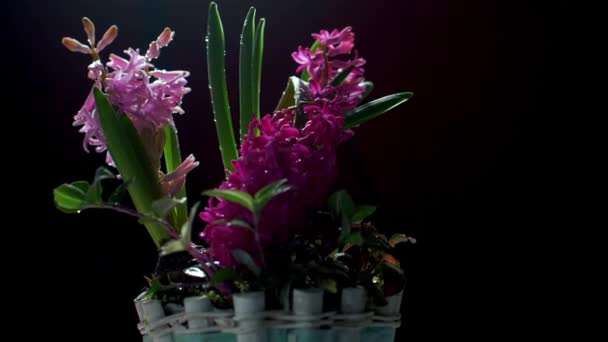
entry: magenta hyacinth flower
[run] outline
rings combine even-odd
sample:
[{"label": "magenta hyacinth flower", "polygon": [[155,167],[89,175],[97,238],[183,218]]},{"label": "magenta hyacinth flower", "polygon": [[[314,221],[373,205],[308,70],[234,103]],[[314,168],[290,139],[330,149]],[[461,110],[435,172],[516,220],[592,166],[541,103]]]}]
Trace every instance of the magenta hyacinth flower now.
[{"label": "magenta hyacinth flower", "polygon": [[[311,75],[310,83],[312,103],[303,107],[307,120],[302,128],[294,127],[294,109],[286,109],[264,117],[260,120],[253,120],[240,148],[240,159],[233,161],[234,170],[221,185],[220,189],[236,189],[253,194],[269,183],[285,178],[292,189],[272,200],[262,212],[258,229],[263,247],[268,251],[268,246],[285,242],[294,234],[301,233],[304,228],[307,209],[324,204],[337,174],[337,163],[336,156],[337,146],[352,136],[352,130],[343,130],[345,113],[355,108],[360,101],[365,88],[359,85],[364,81],[362,67],[366,62],[356,54],[349,59],[354,46],[354,34],[350,27],[340,31],[323,31],[312,36],[319,41],[320,48],[313,52],[308,48],[300,47],[291,55],[299,65],[297,72],[305,70]],[[230,251],[237,248],[245,250],[259,262],[260,258],[252,233],[244,228],[230,226],[230,220],[241,219],[253,224],[252,216],[245,208],[219,198],[211,198],[200,216],[207,224],[202,236],[209,244],[208,252],[224,266],[233,266],[237,264]],[[354,68],[340,85],[332,86],[331,80],[349,67]],[[260,132],[257,137],[255,133],[257,128]]]},{"label": "magenta hyacinth flower", "polygon": [[[324,30],[311,36],[319,42],[319,46],[314,52],[309,48],[298,47],[297,51],[292,54],[292,58],[300,65],[295,71],[299,72],[306,70],[310,75],[310,86],[315,102],[326,102],[332,106],[332,110],[346,112],[353,110],[358,103],[365,89],[360,85],[364,80],[363,76],[364,72],[362,67],[365,63],[364,59],[360,58],[356,50],[351,57],[354,46],[354,40],[355,36],[351,28],[347,27],[339,32],[336,28],[331,32]],[[353,68],[343,83],[338,86],[332,86],[331,81],[343,71],[351,67]]]}]

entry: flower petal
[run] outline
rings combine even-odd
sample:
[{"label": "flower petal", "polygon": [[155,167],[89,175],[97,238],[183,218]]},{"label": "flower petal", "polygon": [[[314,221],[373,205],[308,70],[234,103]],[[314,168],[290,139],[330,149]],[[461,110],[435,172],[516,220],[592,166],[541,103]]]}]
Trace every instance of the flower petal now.
[{"label": "flower petal", "polygon": [[79,52],[85,54],[91,54],[91,49],[87,46],[81,43],[77,40],[72,38],[66,37],[65,36],[62,40],[62,44],[69,50],[73,52]]},{"label": "flower petal", "polygon": [[85,33],[86,32],[88,40],[90,46],[95,46],[95,27],[93,23],[89,18],[83,16],[82,21]]},{"label": "flower petal", "polygon": [[112,25],[104,34],[102,38],[99,42],[97,46],[97,52],[101,52],[104,49],[116,39],[118,32],[118,28],[116,25]]}]

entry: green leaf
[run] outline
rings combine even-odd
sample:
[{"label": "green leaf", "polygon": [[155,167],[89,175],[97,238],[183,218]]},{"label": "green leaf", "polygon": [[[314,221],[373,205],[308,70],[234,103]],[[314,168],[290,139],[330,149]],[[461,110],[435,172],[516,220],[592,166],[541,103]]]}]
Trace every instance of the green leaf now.
[{"label": "green leaf", "polygon": [[403,269],[398,265],[400,264],[396,264],[390,263],[385,261],[381,264],[390,269],[391,269],[401,275],[405,274],[404,273]]},{"label": "green leaf", "polygon": [[336,87],[342,84],[346,79],[350,73],[354,70],[354,66],[351,66],[341,72],[337,75],[334,78],[331,82],[330,85]]},{"label": "green leaf", "polygon": [[366,205],[362,205],[357,207],[352,217],[352,222],[355,223],[360,223],[364,220],[370,216],[375,212],[376,208],[375,206]]},{"label": "green leaf", "polygon": [[255,194],[254,203],[254,209],[259,213],[267,204],[271,199],[277,196],[290,190],[292,186],[286,185],[287,179],[281,179],[277,181],[267,185],[261,189]]},{"label": "green leaf", "polygon": [[91,186],[90,186],[87,192],[85,197],[85,201],[89,204],[100,204],[102,201],[102,191],[101,184],[99,183],[95,183]]},{"label": "green leaf", "polygon": [[352,222],[348,217],[347,215],[343,213],[341,217],[341,230],[339,238],[339,241],[343,244],[346,239],[350,235],[352,226]]},{"label": "green leaf", "polygon": [[103,190],[101,182],[106,179],[110,179],[115,178],[114,174],[110,171],[104,167],[99,167],[96,171],[95,177],[92,183],[87,192],[85,199],[88,204],[100,204],[103,202],[102,195]]},{"label": "green leaf", "polygon": [[408,235],[402,234],[395,234],[391,236],[391,237],[388,241],[388,242],[391,247],[395,247],[398,244],[406,242],[411,242],[409,243],[415,244],[417,239],[406,236]]},{"label": "green leaf", "polygon": [[372,279],[368,281],[363,282],[362,285],[366,288],[368,296],[372,298],[375,305],[378,306],[383,306],[387,304],[387,302],[384,296],[383,288],[385,283],[382,281],[379,283],[374,283],[374,276]]},{"label": "green leaf", "polygon": [[[99,121],[105,137],[108,149],[123,179],[129,182],[128,189],[130,195],[137,210],[142,213],[150,212],[154,201],[162,197],[158,177],[158,170],[154,169],[137,131],[130,120],[126,115],[117,115],[106,97],[98,88],[94,88],[96,107],[99,113]],[[145,224],[148,231],[157,246],[160,247],[161,243],[170,237],[164,227],[158,223],[149,222]]]},{"label": "green leaf", "polygon": [[347,281],[349,278],[349,276],[346,269],[342,267],[338,264],[331,264],[327,263],[324,265],[320,265],[312,266],[311,269],[318,273],[322,275],[329,276],[335,278],[337,277],[343,280]]},{"label": "green leaf", "polygon": [[143,296],[142,295],[141,300],[149,300],[156,299],[158,293],[166,289],[166,288],[161,282],[159,278],[155,277],[151,279],[147,278],[145,278],[149,281],[149,285],[147,290]]},{"label": "green leaf", "polygon": [[141,224],[146,226],[150,225],[154,225],[158,224],[158,220],[156,218],[149,216],[142,216],[137,219],[137,222]]},{"label": "green leaf", "polygon": [[[182,162],[182,160],[179,142],[177,130],[173,125],[165,125],[164,129],[165,137],[164,156],[167,174],[173,172]],[[184,224],[188,219],[187,199],[185,202],[177,205],[173,211],[173,224],[178,227]],[[175,196],[178,198],[187,198],[185,183]]]},{"label": "green leaf", "polygon": [[252,212],[254,211],[254,201],[253,197],[249,194],[245,192],[237,190],[214,189],[203,192],[203,195],[214,197],[219,197],[224,199],[230,202],[238,204],[244,207]]},{"label": "green leaf", "polygon": [[115,176],[111,171],[104,167],[99,167],[96,171],[95,175],[94,182],[101,182],[102,180],[111,179],[115,178]]},{"label": "green leaf", "polygon": [[329,206],[340,219],[341,225],[341,232],[339,237],[339,241],[343,244],[350,235],[352,223],[352,218],[355,211],[355,205],[352,199],[348,193],[344,190],[340,190],[332,194],[329,199]]},{"label": "green leaf", "polygon": [[216,2],[211,2],[209,7],[208,18],[207,43],[207,56],[209,84],[220,150],[222,156],[224,168],[231,171],[233,170],[232,161],[238,159],[238,154],[236,146],[229,104],[225,72],[225,47],[224,34],[222,22],[217,6]]},{"label": "green leaf", "polygon": [[240,129],[240,137],[242,142],[243,137],[247,132],[249,124],[256,112],[253,103],[253,99],[255,92],[253,85],[254,67],[253,60],[255,32],[255,19],[256,11],[254,7],[250,7],[244,22],[241,36],[239,58],[239,87]]},{"label": "green leaf", "polygon": [[256,118],[260,119],[260,103],[261,83],[263,59],[264,42],[265,24],[265,19],[261,17],[256,27],[252,65],[252,85],[251,89],[253,90],[252,105]]},{"label": "green leaf", "polygon": [[157,217],[165,220],[167,216],[177,205],[186,203],[186,198],[177,199],[166,197],[164,197],[157,200],[152,203],[152,211]]},{"label": "green leaf", "polygon": [[258,277],[261,275],[261,270],[260,268],[255,262],[249,253],[241,249],[233,249],[232,254],[236,261],[248,268],[248,269]]},{"label": "green leaf", "polygon": [[303,110],[303,105],[308,102],[312,101],[311,93],[309,84],[298,77],[292,76],[290,78],[277,107],[275,111],[287,108],[294,107],[296,108],[295,126],[301,128],[307,122],[307,118]]},{"label": "green leaf", "polygon": [[330,293],[334,294],[338,292],[337,288],[337,284],[336,280],[332,279],[322,279],[320,283],[320,288]]},{"label": "green leaf", "polygon": [[197,217],[198,211],[199,205],[200,207],[200,202],[196,202],[191,209],[189,214],[188,219],[182,226],[180,232],[181,238],[185,246],[188,246],[191,241],[191,237],[192,227],[195,217]]},{"label": "green leaf", "polygon": [[[307,71],[306,69],[302,72],[301,77],[301,79],[305,81],[309,81],[311,76]],[[319,46],[319,42],[320,41],[316,40],[315,41],[311,47],[311,52],[315,52],[318,48]]]},{"label": "green leaf", "polygon": [[86,194],[90,186],[90,184],[86,181],[78,181],[71,183],[71,185],[79,189]]},{"label": "green leaf", "polygon": [[296,128],[303,128],[308,119],[307,116],[304,112],[304,104],[312,101],[312,97],[310,87],[308,83],[299,79],[296,84],[295,91],[295,103],[296,109],[295,118],[295,122],[294,124]]},{"label": "green leaf", "polygon": [[127,188],[130,183],[129,181],[123,181],[112,193],[108,198],[107,202],[112,204],[116,203],[120,203],[124,197],[125,194],[127,190]]},{"label": "green leaf", "polygon": [[365,122],[387,112],[405,102],[413,96],[413,92],[404,92],[402,93],[392,94],[370,102],[359,107],[346,115],[344,129],[347,129]]},{"label": "green leaf", "polygon": [[291,77],[288,80],[287,85],[283,93],[275,110],[275,112],[284,109],[295,106],[295,94],[294,83],[291,78],[294,78],[300,80],[296,77]]},{"label": "green leaf", "polygon": [[255,233],[255,230],[250,224],[243,220],[239,219],[234,219],[227,223],[227,226],[231,226],[244,228],[254,233]]},{"label": "green leaf", "polygon": [[[75,213],[79,211],[84,204],[85,200],[86,192],[88,189],[88,182],[81,181],[71,184],[63,184],[53,190],[55,206],[60,210],[67,213]],[[86,183],[87,187],[84,187]],[[74,185],[77,183],[79,185]]]},{"label": "green leaf", "polygon": [[178,252],[182,252],[186,250],[186,247],[182,240],[170,240],[164,244],[163,245],[160,249],[160,255],[163,256]]},{"label": "green leaf", "polygon": [[210,280],[211,285],[216,285],[222,283],[226,281],[231,281],[239,279],[239,275],[238,274],[234,269],[230,268],[223,268],[214,273]]},{"label": "green leaf", "polygon": [[303,105],[308,102],[312,101],[310,88],[308,83],[295,76],[289,77],[288,83],[279,102],[275,111],[292,107],[295,107],[296,111],[295,116],[295,126],[301,128],[306,123],[307,119],[303,109]]},{"label": "green leaf", "polygon": [[359,85],[365,88],[365,90],[363,94],[362,93],[361,101],[362,101],[369,96],[369,94],[373,91],[374,87],[374,84],[370,81],[365,81],[363,82]]},{"label": "green leaf", "polygon": [[333,193],[329,198],[329,207],[337,214],[345,214],[351,218],[355,211],[355,204],[350,196],[346,190],[340,190]]},{"label": "green leaf", "polygon": [[363,245],[364,241],[361,231],[354,231],[356,232],[352,232],[348,237],[345,242],[347,243],[351,243],[354,245],[359,246]]},{"label": "green leaf", "polygon": [[383,251],[387,251],[391,249],[392,248],[388,243],[385,236],[383,234],[377,233],[372,233],[370,234],[365,234],[364,238],[365,240],[365,244],[369,247],[378,250]]}]

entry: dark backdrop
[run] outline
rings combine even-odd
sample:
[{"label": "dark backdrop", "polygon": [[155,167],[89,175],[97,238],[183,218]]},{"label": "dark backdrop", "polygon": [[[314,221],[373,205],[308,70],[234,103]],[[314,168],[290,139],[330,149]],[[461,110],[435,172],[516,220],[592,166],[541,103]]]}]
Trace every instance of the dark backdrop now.
[{"label": "dark backdrop", "polygon": [[[516,299],[515,289],[522,278],[513,265],[519,250],[518,236],[524,232],[520,214],[527,195],[525,184],[530,153],[523,141],[539,112],[544,83],[545,19],[542,7],[513,2],[426,0],[393,0],[219,1],[226,34],[228,75],[233,114],[237,112],[238,44],[242,18],[252,3],[267,20],[267,26],[262,91],[262,109],[272,110],[296,65],[289,55],[298,45],[311,44],[310,33],[323,28],[354,26],[359,52],[368,62],[365,75],[377,85],[372,97],[405,90],[415,91],[414,99],[392,113],[364,125],[340,151],[342,177],[339,185],[348,188],[359,201],[379,205],[378,221],[387,231],[399,231],[416,236],[419,244],[399,249],[408,280],[399,338],[423,341],[444,333],[466,336],[518,319],[505,317],[502,307]],[[11,213],[28,227],[17,231],[19,246],[25,246],[26,265],[18,269],[29,280],[21,285],[36,302],[43,302],[43,333],[67,339],[137,341],[136,316],[132,301],[142,288],[144,275],[152,271],[156,253],[143,228],[131,220],[112,213],[91,211],[80,215],[64,215],[53,209],[52,188],[64,182],[90,178],[104,157],[82,151],[82,135],[70,125],[90,86],[86,76],[87,57],[65,51],[59,40],[66,35],[85,41],[80,22],[82,15],[92,18],[100,35],[111,23],[120,26],[119,37],[109,50],[115,52],[128,46],[144,48],[167,25],[176,31],[176,39],[156,63],[161,68],[190,70],[189,86],[194,90],[184,100],[186,115],[176,118],[184,153],[194,153],[202,164],[189,176],[189,197],[197,199],[200,190],[218,186],[222,175],[207,86],[203,40],[206,28],[207,0],[181,0],[29,1],[9,5],[9,23],[13,28],[4,57],[17,57],[8,64],[8,100],[17,107],[6,112],[20,127],[10,149],[28,160],[16,165],[5,164],[13,173],[6,183],[17,188],[15,197],[29,204],[27,214]],[[67,309],[66,316],[48,314]]]}]

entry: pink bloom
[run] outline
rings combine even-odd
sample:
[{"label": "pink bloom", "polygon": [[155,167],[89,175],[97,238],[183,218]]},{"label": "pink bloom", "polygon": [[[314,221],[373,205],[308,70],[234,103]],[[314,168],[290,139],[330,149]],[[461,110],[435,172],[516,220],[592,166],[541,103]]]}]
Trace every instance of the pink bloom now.
[{"label": "pink bloom", "polygon": [[187,174],[199,165],[199,162],[195,161],[195,157],[191,154],[172,172],[164,176],[161,180],[161,185],[166,193],[171,197],[175,197],[184,185],[185,183]]},{"label": "pink bloom", "polygon": [[328,53],[330,57],[345,54],[349,54],[354,46],[354,34],[351,27],[347,27],[340,31],[334,29],[331,33],[326,30],[322,30],[320,33],[311,34],[313,38],[319,41],[319,45],[328,49]]},{"label": "pink bloom", "polygon": [[169,28],[165,28],[159,36],[156,41],[151,42],[149,48],[150,49],[146,52],[146,56],[148,60],[157,59],[160,54],[160,49],[167,46],[173,39],[175,33]]},{"label": "pink bloom", "polygon": [[[152,66],[145,57],[140,55],[137,50],[130,49],[125,52],[131,57],[127,60],[114,55],[110,57],[111,61],[107,64],[113,71],[108,74],[104,82],[110,101],[130,117],[138,129],[150,128],[157,130],[167,124],[172,124],[172,114],[185,112],[180,106],[183,96],[189,92],[190,88],[185,87],[187,82],[185,78],[190,74],[185,71],[171,71],[149,70]],[[150,76],[157,79],[153,81]]]},{"label": "pink bloom", "polygon": [[169,43],[173,40],[175,33],[169,28],[165,28],[161,34],[159,36],[156,41],[161,48],[164,47],[168,46]]},{"label": "pink bloom", "polygon": [[89,72],[87,77],[93,80],[97,80],[100,77],[104,70],[103,64],[98,60],[91,63],[88,67]]},{"label": "pink bloom", "polygon": [[[183,96],[189,92],[186,79],[190,74],[186,71],[168,71],[156,69],[150,62],[153,58],[157,58],[160,52],[160,48],[167,46],[174,36],[174,32],[166,28],[155,41],[150,44],[150,49],[144,56],[140,55],[139,50],[129,48],[125,52],[128,58],[124,58],[111,54],[105,68],[98,59],[89,65],[89,78],[94,79],[97,87],[103,89],[108,95],[110,102],[118,108],[120,112],[128,116],[140,133],[146,131],[148,135],[153,135],[168,124],[173,124],[172,114],[176,113],[183,114],[184,110],[181,107]],[[99,125],[93,95],[89,94],[82,108],[75,117],[74,126],[82,126],[80,132],[85,133],[84,148],[88,152],[87,144],[95,147],[96,152],[104,152],[106,148],[103,134]],[[97,45],[97,51],[101,50],[116,38],[117,29],[114,25],[106,33]],[[85,28],[89,36],[89,40],[94,42],[94,29],[85,23]],[[106,160],[113,166],[111,158],[108,154]],[[149,150],[155,150],[147,146]]]},{"label": "pink bloom", "polygon": [[[310,76],[309,84],[315,101],[329,103],[334,111],[340,111],[344,113],[351,111],[356,107],[365,89],[358,84],[364,81],[363,77],[365,60],[359,57],[356,51],[350,60],[342,57],[350,58],[354,45],[354,32],[348,27],[340,31],[335,29],[331,32],[324,30],[311,36],[319,41],[319,47],[314,53],[308,48],[298,47],[298,50],[292,53],[292,57],[300,66],[296,69],[298,73],[306,69]],[[331,81],[343,71],[352,67],[353,69],[342,83],[336,87],[330,85]],[[334,58],[340,55],[340,59]]]},{"label": "pink bloom", "polygon": [[74,118],[73,126],[82,126],[79,131],[85,134],[83,145],[84,150],[88,152],[88,145],[94,146],[99,153],[105,151],[105,139],[98,120],[98,115],[95,106],[95,102],[92,90],[91,90],[85,101],[85,102]]},{"label": "pink bloom", "polygon": [[323,52],[320,50],[315,51],[314,53],[308,48],[303,48],[299,46],[297,51],[292,53],[292,58],[300,65],[295,72],[299,73],[305,70],[312,75],[318,75],[321,71],[324,65],[324,59]]}]

